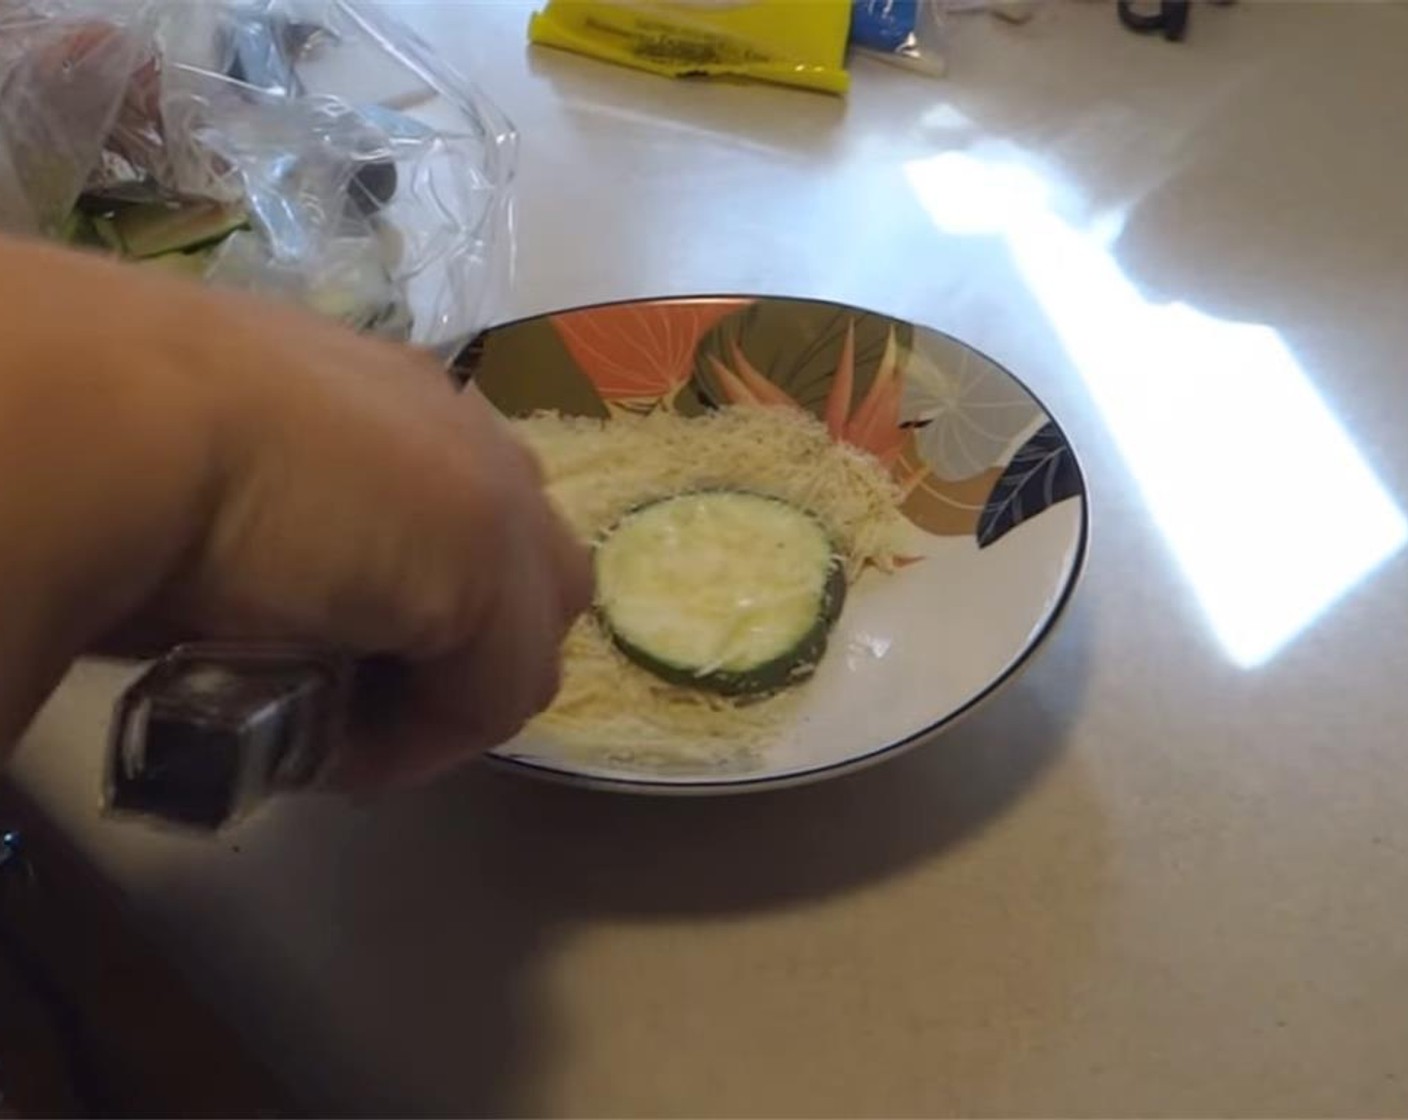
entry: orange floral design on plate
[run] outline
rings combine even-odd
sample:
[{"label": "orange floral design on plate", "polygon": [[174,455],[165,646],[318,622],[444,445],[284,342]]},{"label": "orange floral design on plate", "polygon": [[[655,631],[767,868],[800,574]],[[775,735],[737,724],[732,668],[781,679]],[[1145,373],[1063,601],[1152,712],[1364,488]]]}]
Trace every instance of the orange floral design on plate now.
[{"label": "orange floral design on plate", "polygon": [[[853,407],[854,387],[855,320],[850,321],[824,410],[825,423],[833,438],[871,453],[889,468],[898,460],[905,433],[899,425],[899,411],[903,385],[900,348],[892,327],[875,376],[864,398]],[[785,406],[805,411],[791,395],[767,378],[750,363],[736,339],[728,339],[731,365],[710,356],[709,364],[729,402],[735,405]]]},{"label": "orange floral design on plate", "polygon": [[695,351],[701,337],[725,316],[749,304],[749,300],[700,300],[696,299],[598,307],[556,315],[551,320],[569,352],[608,407],[634,412],[647,412],[659,407],[669,408],[690,377]]},{"label": "orange floral design on plate", "polygon": [[[945,480],[934,474],[920,454],[913,430],[899,426],[903,384],[901,352],[892,329],[875,376],[862,401],[854,405],[854,321],[850,322],[824,409],[824,420],[832,437],[870,453],[886,466],[902,490],[902,511],[912,523],[936,535],[961,536],[973,534],[982,511],[1003,468],[998,465],[961,480]],[[802,407],[792,396],[757,370],[748,360],[737,339],[728,339],[729,364],[710,356],[709,365],[731,405]]]}]

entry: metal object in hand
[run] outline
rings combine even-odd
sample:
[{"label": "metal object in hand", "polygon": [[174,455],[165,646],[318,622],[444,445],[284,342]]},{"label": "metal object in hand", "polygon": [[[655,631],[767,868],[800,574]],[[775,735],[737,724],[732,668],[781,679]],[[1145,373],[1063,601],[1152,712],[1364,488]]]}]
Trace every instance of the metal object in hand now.
[{"label": "metal object in hand", "polygon": [[108,809],[212,832],[244,817],[274,793],[315,786],[341,733],[351,673],[345,660],[310,647],[249,644],[198,644],[178,647],[159,660],[118,699],[106,766],[104,800]]}]

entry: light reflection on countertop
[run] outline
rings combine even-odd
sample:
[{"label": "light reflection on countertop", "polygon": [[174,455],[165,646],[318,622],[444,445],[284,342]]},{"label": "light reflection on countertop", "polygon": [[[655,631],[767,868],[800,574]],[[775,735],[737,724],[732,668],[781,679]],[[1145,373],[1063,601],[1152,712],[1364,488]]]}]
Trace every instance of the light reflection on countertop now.
[{"label": "light reflection on countertop", "polygon": [[[906,164],[905,174],[934,224],[952,234],[999,234],[1088,389],[1142,493],[1148,511],[1174,554],[1224,648],[1238,665],[1250,669],[1265,662],[1406,542],[1408,523],[1276,330],[1263,325],[1227,322],[1181,302],[1152,303],[1123,272],[1107,247],[1122,223],[1122,214],[1101,215],[1090,232],[1075,228],[1052,210],[1041,174],[1018,153],[949,152]],[[1319,524],[1306,524],[1305,506],[1333,512]]]}]

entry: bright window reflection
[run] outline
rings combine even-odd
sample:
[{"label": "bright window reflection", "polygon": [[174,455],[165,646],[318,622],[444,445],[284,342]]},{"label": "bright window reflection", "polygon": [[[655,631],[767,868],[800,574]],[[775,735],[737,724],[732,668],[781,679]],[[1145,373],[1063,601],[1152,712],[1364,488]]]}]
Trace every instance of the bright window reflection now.
[{"label": "bright window reflection", "polygon": [[1153,305],[1144,298],[1105,248],[1110,235],[1078,230],[1051,210],[1043,180],[1020,163],[949,153],[905,166],[912,189],[937,226],[950,233],[1001,235],[1018,268],[1085,381],[1147,503],[1226,651],[1242,667],[1261,665],[1406,541],[1408,524],[1277,333],[1269,327],[1218,320],[1182,303]]}]

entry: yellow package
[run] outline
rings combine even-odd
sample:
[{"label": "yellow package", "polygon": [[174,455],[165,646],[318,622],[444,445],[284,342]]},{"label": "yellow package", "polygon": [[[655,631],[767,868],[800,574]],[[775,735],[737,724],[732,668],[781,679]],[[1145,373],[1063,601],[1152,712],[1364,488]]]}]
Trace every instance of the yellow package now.
[{"label": "yellow package", "polygon": [[529,31],[530,41],[669,76],[739,76],[843,94],[850,83],[844,64],[852,0],[615,0],[549,0],[546,9],[531,16]]}]

